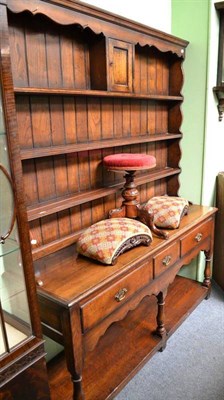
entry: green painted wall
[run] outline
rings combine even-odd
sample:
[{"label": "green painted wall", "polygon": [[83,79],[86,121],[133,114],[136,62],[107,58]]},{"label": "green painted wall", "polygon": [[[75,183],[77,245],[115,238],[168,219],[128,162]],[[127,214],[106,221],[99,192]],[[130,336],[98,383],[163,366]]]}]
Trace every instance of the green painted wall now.
[{"label": "green painted wall", "polygon": [[[207,84],[208,49],[209,27],[209,20],[210,0],[171,0],[172,12],[171,31],[173,35],[181,37],[189,41],[186,53],[186,58],[183,65],[184,77],[184,84],[182,92],[184,96],[184,102],[182,107],[183,117],[183,121],[181,129],[183,133],[183,138],[181,142],[182,154],[181,164],[182,172],[180,178],[180,185],[179,195],[185,197],[194,203],[201,204],[202,194],[203,171],[205,139],[206,92]],[[188,267],[183,268],[181,274],[192,278],[201,279],[202,275],[203,264],[199,269],[196,267],[199,262],[195,261]]]},{"label": "green painted wall", "polygon": [[190,42],[187,48],[186,57],[183,68],[184,72],[184,86],[182,92],[185,100],[182,107],[183,115],[183,123],[181,129],[183,133],[183,138],[181,145],[183,153],[181,162],[182,172],[180,180],[181,185],[179,194],[196,203],[201,203],[202,187],[203,165],[205,126],[205,111],[208,52],[208,36],[209,14],[209,0],[172,0],[172,22],[171,26],[172,34],[183,38]]}]

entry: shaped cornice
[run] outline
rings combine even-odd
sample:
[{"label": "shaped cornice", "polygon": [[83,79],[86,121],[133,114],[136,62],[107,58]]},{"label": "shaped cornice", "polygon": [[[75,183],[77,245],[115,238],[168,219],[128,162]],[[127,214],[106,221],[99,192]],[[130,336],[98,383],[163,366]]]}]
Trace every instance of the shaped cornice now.
[{"label": "shaped cornice", "polygon": [[179,38],[125,18],[105,11],[95,7],[87,5],[75,0],[7,0],[7,6],[10,11],[14,13],[29,12],[33,15],[41,14],[47,16],[48,18],[61,25],[79,25],[84,29],[88,27],[96,34],[102,33],[104,36],[125,41],[130,43],[137,44],[141,46],[153,46],[163,52],[171,52],[179,57],[184,58],[185,54],[185,49],[188,44],[188,42]]}]

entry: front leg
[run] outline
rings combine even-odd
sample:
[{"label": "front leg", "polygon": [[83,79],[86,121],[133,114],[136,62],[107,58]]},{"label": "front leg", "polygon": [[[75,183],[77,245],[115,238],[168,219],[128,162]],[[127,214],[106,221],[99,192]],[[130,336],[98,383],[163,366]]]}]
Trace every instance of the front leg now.
[{"label": "front leg", "polygon": [[208,289],[208,292],[206,298],[207,300],[210,296],[211,290],[211,255],[210,251],[204,251],[205,257],[205,265],[204,276],[204,280],[202,284],[202,285]]},{"label": "front leg", "polygon": [[167,290],[166,290],[162,292],[161,292],[156,296],[157,298],[158,309],[157,316],[156,321],[157,319],[157,327],[155,333],[158,336],[162,339],[162,346],[160,350],[161,351],[163,351],[165,349],[166,345],[167,334],[165,326],[165,321],[164,323],[165,317],[165,312],[164,308],[165,304],[165,298],[167,294]]},{"label": "front leg", "polygon": [[71,376],[71,379],[73,383],[73,393],[72,400],[84,400],[85,398],[83,391],[82,379],[83,359],[83,349],[81,327],[79,308],[74,306],[63,312],[61,320],[62,322],[62,328],[63,332],[65,353],[67,368]]}]

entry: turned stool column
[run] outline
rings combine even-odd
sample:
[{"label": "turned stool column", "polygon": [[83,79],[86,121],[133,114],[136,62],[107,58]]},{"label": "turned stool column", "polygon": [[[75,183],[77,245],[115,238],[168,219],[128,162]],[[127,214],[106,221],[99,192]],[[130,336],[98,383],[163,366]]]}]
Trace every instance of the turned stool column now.
[{"label": "turned stool column", "polygon": [[122,217],[138,219],[145,224],[157,235],[164,238],[168,238],[166,232],[157,229],[153,222],[153,215],[148,211],[142,208],[138,200],[139,193],[134,180],[136,171],[139,170],[145,170],[154,168],[156,165],[156,160],[154,156],[145,154],[127,153],[123,153],[119,154],[115,154],[104,157],[103,161],[104,165],[107,169],[115,172],[119,172],[124,171],[125,173],[124,177],[125,181],[124,187],[122,191],[123,202],[120,208],[109,210],[109,218],[120,218]]}]

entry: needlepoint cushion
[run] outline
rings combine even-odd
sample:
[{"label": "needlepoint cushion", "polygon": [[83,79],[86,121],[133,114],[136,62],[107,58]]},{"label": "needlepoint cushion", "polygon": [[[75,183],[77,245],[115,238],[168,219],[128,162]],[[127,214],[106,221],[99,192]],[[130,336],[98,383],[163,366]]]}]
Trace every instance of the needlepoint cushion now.
[{"label": "needlepoint cushion", "polygon": [[85,256],[96,260],[104,264],[113,265],[117,259],[118,256],[124,252],[140,244],[149,245],[152,240],[152,235],[150,230],[147,226],[140,222],[129,218],[110,218],[112,219],[103,220],[92,225],[83,232],[80,236],[77,243],[77,252]]},{"label": "needlepoint cushion", "polygon": [[119,154],[115,154],[104,157],[103,161],[104,165],[105,166],[109,169],[118,170],[135,170],[148,169],[152,168],[156,166],[156,160],[154,156],[145,154],[127,153],[123,153]]},{"label": "needlepoint cushion", "polygon": [[187,200],[183,198],[179,197],[171,196],[155,196],[148,201],[143,207],[147,210],[153,212],[154,218],[153,222],[157,227],[162,228],[167,228],[174,229],[178,228],[182,217],[188,212],[189,204]]}]

